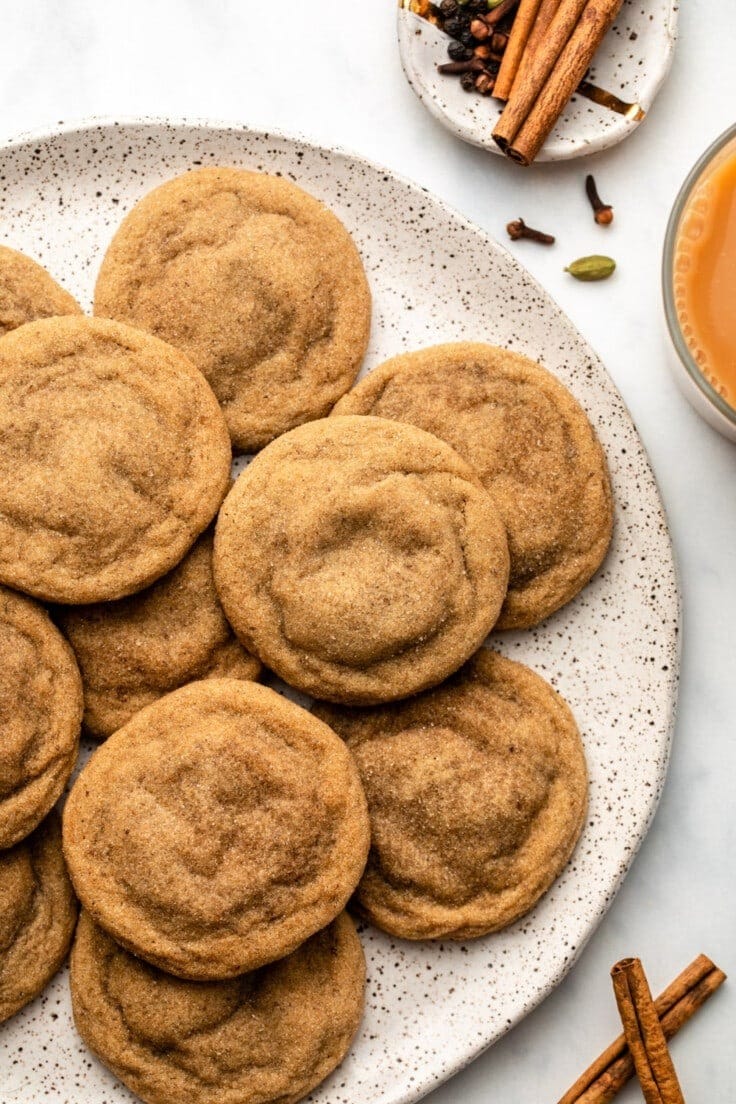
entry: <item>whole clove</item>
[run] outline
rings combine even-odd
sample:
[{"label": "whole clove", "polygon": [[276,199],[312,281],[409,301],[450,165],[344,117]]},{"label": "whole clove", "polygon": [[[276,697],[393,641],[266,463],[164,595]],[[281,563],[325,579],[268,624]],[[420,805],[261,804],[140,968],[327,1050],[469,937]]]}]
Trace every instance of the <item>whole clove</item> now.
[{"label": "whole clove", "polygon": [[492,93],[495,83],[495,77],[491,74],[484,71],[479,74],[475,80],[475,89],[482,95],[486,96]]},{"label": "whole clove", "polygon": [[555,241],[555,237],[526,225],[523,219],[519,218],[518,219],[508,223],[506,227],[509,237],[513,240],[527,239],[545,245],[552,245]]},{"label": "whole clove", "polygon": [[459,75],[469,73],[481,73],[484,69],[484,64],[483,59],[472,57],[469,60],[446,63],[438,66],[438,72],[444,75]]},{"label": "whole clove", "polygon": [[599,196],[595,180],[592,174],[587,174],[585,183],[586,193],[593,209],[595,222],[602,226],[610,225],[613,220],[613,208],[609,205],[603,203]]}]

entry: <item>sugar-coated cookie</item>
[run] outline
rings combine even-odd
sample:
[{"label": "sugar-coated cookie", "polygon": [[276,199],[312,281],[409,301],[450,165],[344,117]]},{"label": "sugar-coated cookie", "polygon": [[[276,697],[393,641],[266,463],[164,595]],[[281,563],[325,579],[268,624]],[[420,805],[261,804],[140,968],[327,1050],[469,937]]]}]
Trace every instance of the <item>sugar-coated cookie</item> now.
[{"label": "sugar-coated cookie", "polygon": [[82,688],[80,676],[72,651],[43,608],[33,600],[0,586],[0,849],[9,848],[30,834],[50,810],[61,794],[77,760],[82,712]]},{"label": "sugar-coated cookie", "polygon": [[85,1043],[145,1104],[292,1104],[307,1095],[342,1061],[360,1023],[364,1001],[365,973],[364,955],[353,924],[345,912],[282,960],[226,982],[191,982],[172,977],[124,951],[84,911],[80,918],[71,961],[71,995],[76,1026]]},{"label": "sugar-coated cookie", "polygon": [[60,286],[42,266],[24,254],[5,246],[0,246],[0,337],[25,323],[53,316],[82,314],[81,308],[74,298]]},{"label": "sugar-coated cookie", "polygon": [[205,168],[178,176],[146,195],[125,218],[105,255],[95,290],[95,314],[137,325],[183,350],[206,376],[221,403],[236,450],[253,452],[300,423],[324,416],[355,379],[366,350],[370,326],[370,293],[358,251],[344,226],[322,203],[283,177],[231,168]]},{"label": "sugar-coated cookie", "polygon": [[368,865],[355,897],[358,907],[371,921],[392,934],[409,939],[472,938],[505,927],[527,912],[549,887],[569,859],[583,825],[587,801],[587,774],[583,749],[576,723],[566,703],[541,677],[523,665],[484,649],[444,685],[405,702],[364,711],[317,704],[314,712],[344,738],[356,758],[370,808],[372,847]]},{"label": "sugar-coated cookie", "polygon": [[213,518],[229,484],[231,451],[225,423],[215,397],[203,377],[180,352],[151,336],[113,322],[71,316],[31,322],[0,339],[0,581],[44,600],[63,603],[85,603],[118,598],[144,588],[176,565]]},{"label": "sugar-coated cookie", "polygon": [[215,541],[215,582],[227,616],[244,645],[290,684],[318,698],[360,704],[397,699],[441,682],[476,650],[495,623],[506,592],[509,562],[505,529],[495,505],[468,464],[444,442],[412,426],[375,418],[329,418],[297,428],[268,446],[239,477],[219,513]]},{"label": "sugar-coated cookie", "polygon": [[65,960],[72,938],[77,916],[77,905],[63,859],[60,827],[57,815],[53,812],[29,837],[9,850],[0,851],[0,1022],[9,1018],[40,994]]},{"label": "sugar-coated cookie", "polygon": [[190,684],[140,711],[96,752],[75,783],[64,810],[64,849],[77,895],[96,921],[127,949],[168,972],[195,980],[231,977],[285,956],[343,910],[363,871],[369,847],[367,808],[356,766],[343,741],[308,712],[261,685],[232,679],[213,679]]},{"label": "sugar-coated cookie", "polygon": [[335,406],[335,415],[373,415],[413,424],[447,441],[470,463],[495,501],[507,527],[511,560],[509,589],[497,628],[531,628],[574,597],[590,579],[602,562],[611,540],[613,514],[611,490],[605,457],[586,414],[565,386],[549,372],[525,356],[483,344],[460,343],[433,347],[395,357],[375,369]]},{"label": "sugar-coated cookie", "polygon": [[215,591],[212,569],[212,532],[206,532],[176,568],[146,590],[115,602],[58,609],[57,620],[74,650],[84,682],[84,730],[97,739],[105,739],[127,722],[137,711],[171,691],[198,679],[223,677],[256,679],[262,665],[239,644],[226,620]]}]

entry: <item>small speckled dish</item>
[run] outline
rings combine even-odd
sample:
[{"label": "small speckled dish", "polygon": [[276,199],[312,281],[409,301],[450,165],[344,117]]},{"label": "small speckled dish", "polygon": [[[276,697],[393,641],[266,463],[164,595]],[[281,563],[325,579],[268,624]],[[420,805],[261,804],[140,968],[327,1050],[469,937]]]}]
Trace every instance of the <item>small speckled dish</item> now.
[{"label": "small speckled dish", "polygon": [[[590,81],[629,102],[637,103],[647,113],[670,69],[676,42],[678,7],[677,0],[625,0],[619,15],[598,51],[588,75]],[[398,39],[403,68],[410,85],[428,110],[448,129],[465,141],[500,155],[501,151],[490,135],[503,106],[499,101],[463,91],[458,79],[437,74],[437,64],[447,61],[448,35],[408,9],[410,0],[400,0],[398,12]],[[537,158],[537,162],[564,160],[597,152],[616,144],[632,133],[640,123],[577,95],[572,98]]]},{"label": "small speckled dish", "polygon": [[[617,521],[613,545],[603,569],[577,599],[533,632],[503,634],[493,643],[549,679],[571,704],[583,734],[590,773],[590,810],[581,841],[563,874],[531,914],[501,933],[468,944],[399,942],[367,926],[361,930],[368,963],[367,1013],[348,1060],[310,1099],[321,1104],[410,1104],[460,1069],[534,1008],[564,976],[609,906],[651,822],[666,774],[677,687],[679,598],[669,534],[653,475],[629,414],[599,359],[559,309],[514,258],[476,227],[422,189],[359,158],[281,136],[216,125],[135,121],[64,128],[54,134],[24,139],[0,151],[0,239],[38,258],[88,309],[99,261],[118,223],[138,198],[163,180],[196,165],[227,164],[284,174],[328,203],[353,234],[366,266],[376,305],[367,368],[400,351],[442,341],[487,340],[536,357],[568,384],[589,414],[603,442],[611,466]],[[67,980],[62,973],[40,998],[0,1029],[0,1097],[15,1104],[101,1104],[130,1104],[135,1098],[86,1051],[72,1026]]]}]

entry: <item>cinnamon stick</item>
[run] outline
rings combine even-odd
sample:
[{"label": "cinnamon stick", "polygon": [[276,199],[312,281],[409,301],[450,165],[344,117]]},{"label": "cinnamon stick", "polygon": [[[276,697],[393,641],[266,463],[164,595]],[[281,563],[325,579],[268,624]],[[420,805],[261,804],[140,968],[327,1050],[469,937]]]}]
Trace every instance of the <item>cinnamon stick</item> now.
[{"label": "cinnamon stick", "polygon": [[[707,956],[700,955],[656,998],[655,1005],[666,1039],[671,1039],[721,985],[727,977]],[[621,1034],[588,1068],[562,1097],[557,1104],[609,1104],[634,1074],[634,1064],[628,1049],[625,1036]]]},{"label": "cinnamon stick", "polygon": [[521,164],[528,165],[534,160],[564,108],[582,80],[597,50],[619,11],[623,0],[588,0],[579,21],[562,51],[530,111],[513,140],[508,145],[506,151],[509,157]]},{"label": "cinnamon stick", "polygon": [[507,100],[514,82],[525,48],[535,24],[542,0],[521,0],[510,32],[508,41],[495,83],[494,92],[495,99]]},{"label": "cinnamon stick", "polygon": [[547,34],[534,53],[523,73],[523,79],[516,82],[511,95],[493,133],[494,139],[504,152],[512,143],[529,114],[557,60],[568,41],[589,0],[561,0],[548,28]]},{"label": "cinnamon stick", "polygon": [[611,970],[614,991],[626,1038],[646,1104],[685,1104],[684,1099],[663,1031],[640,959],[622,959]]},{"label": "cinnamon stick", "polygon": [[525,72],[540,46],[545,39],[552,21],[560,5],[561,0],[542,0],[533,26],[519,64],[516,81],[522,80]]}]

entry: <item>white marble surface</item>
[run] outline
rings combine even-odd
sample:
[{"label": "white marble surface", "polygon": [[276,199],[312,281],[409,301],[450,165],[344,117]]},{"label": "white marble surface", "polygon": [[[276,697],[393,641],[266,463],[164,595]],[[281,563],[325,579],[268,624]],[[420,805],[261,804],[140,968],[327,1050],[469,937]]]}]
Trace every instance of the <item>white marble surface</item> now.
[{"label": "white marble surface", "polygon": [[[736,9],[726,0],[689,0],[681,14],[680,45],[670,78],[645,124],[624,145],[592,159],[524,170],[458,143],[429,117],[404,82],[396,53],[393,0],[375,0],[362,6],[332,0],[288,5],[250,0],[133,0],[114,5],[105,0],[39,0],[24,4],[0,0],[0,139],[65,120],[98,115],[146,114],[208,117],[298,132],[320,143],[348,146],[421,182],[502,239],[506,221],[518,215],[557,234],[558,246],[548,251],[523,242],[513,247],[599,351],[633,411],[662,488],[682,572],[685,616],[682,694],[669,780],[654,826],[615,904],[564,984],[527,1020],[460,1076],[431,1096],[432,1104],[551,1104],[618,1029],[607,969],[625,953],[641,956],[658,990],[701,950],[736,974],[736,826],[732,796],[736,765],[736,725],[732,706],[736,684],[736,449],[699,421],[669,379],[659,285],[660,253],[667,213],[686,170],[709,141],[734,120]],[[676,1041],[673,1050],[688,1101],[736,1102],[736,984],[727,986]],[[593,251],[610,252],[619,262],[619,272],[607,285],[578,285],[561,271],[573,257]],[[582,193],[584,172],[595,170],[603,196],[616,206],[616,222],[608,232],[593,226]],[[622,1104],[642,1099],[634,1087],[620,1097]]]}]

